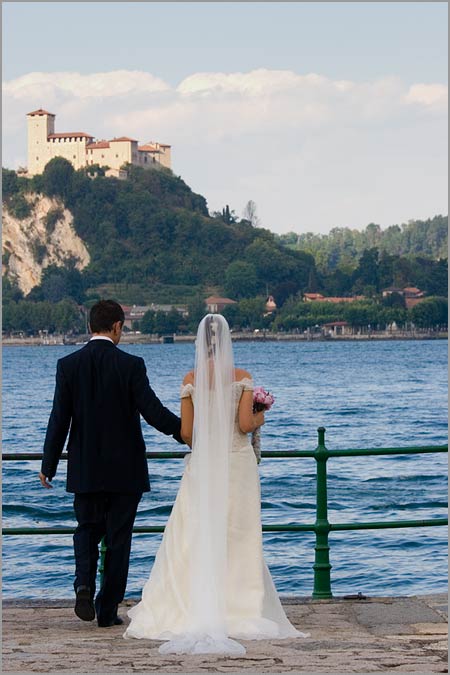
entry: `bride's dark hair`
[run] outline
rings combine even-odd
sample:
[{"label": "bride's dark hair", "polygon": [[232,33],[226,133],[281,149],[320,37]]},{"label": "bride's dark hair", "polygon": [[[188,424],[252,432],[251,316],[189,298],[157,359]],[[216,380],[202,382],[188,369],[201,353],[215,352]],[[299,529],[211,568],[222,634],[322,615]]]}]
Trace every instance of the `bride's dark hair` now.
[{"label": "bride's dark hair", "polygon": [[[208,350],[208,355],[211,356],[215,354],[217,344],[221,344],[223,337],[223,331],[228,328],[228,324],[222,315],[212,314],[207,314],[204,320],[205,334],[206,343]],[[217,320],[219,316],[221,320]]]}]

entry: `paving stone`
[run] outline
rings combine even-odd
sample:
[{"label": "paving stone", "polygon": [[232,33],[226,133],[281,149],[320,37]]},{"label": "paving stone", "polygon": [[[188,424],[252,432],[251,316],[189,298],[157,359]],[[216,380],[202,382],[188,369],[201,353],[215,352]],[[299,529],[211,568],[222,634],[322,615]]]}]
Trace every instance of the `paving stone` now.
[{"label": "paving stone", "polygon": [[[81,622],[74,616],[72,600],[46,602],[6,601],[3,606],[3,672],[90,673],[251,673],[380,673],[446,673],[446,643],[443,638],[446,630],[446,617],[436,608],[445,604],[445,596],[439,595],[408,598],[369,598],[365,601],[336,599],[319,601],[303,598],[282,598],[289,619],[300,629],[311,633],[310,637],[304,639],[244,641],[247,651],[246,657],[230,658],[210,655],[188,656],[163,656],[158,653],[159,641],[123,640],[124,626],[98,630],[95,622]],[[125,618],[127,609],[136,600],[126,600],[120,612]]]}]

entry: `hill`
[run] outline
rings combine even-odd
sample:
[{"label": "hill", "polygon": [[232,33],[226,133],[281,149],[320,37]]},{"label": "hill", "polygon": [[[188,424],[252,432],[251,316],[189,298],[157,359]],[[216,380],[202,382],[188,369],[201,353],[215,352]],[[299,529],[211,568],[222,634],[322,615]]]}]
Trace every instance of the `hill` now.
[{"label": "hill", "polygon": [[[62,157],[49,161],[43,174],[28,179],[4,168],[3,174],[4,229],[3,233],[4,331],[83,330],[86,322],[78,307],[91,305],[99,297],[114,297],[124,304],[189,305],[191,330],[204,312],[204,299],[210,295],[225,295],[240,302],[225,312],[231,325],[287,329],[319,324],[321,320],[350,320],[353,311],[341,304],[324,311],[324,303],[302,303],[302,294],[308,291],[331,296],[365,296],[358,320],[381,325],[385,319],[378,313],[369,317],[375,303],[383,307],[382,290],[388,287],[417,286],[427,296],[447,297],[447,259],[441,256],[446,236],[447,219],[441,216],[383,230],[372,223],[362,232],[337,227],[327,235],[276,235],[245,220],[237,220],[227,205],[222,212],[209,215],[205,198],[193,191],[169,170],[147,170],[129,166],[127,181],[104,177],[101,166],[77,171]],[[389,305],[390,321],[412,321],[400,298],[394,296],[395,312]],[[163,316],[150,318],[147,328],[168,325],[184,325],[176,311],[167,324]],[[263,317],[266,295],[274,295],[278,307],[277,316]],[[434,324],[443,324],[441,301],[435,308]],[[430,323],[431,309],[423,321]]]},{"label": "hill", "polygon": [[[48,197],[58,201],[44,217],[50,221],[47,238],[39,241],[39,255],[43,272],[39,288],[44,287],[40,294],[37,285],[28,295],[35,299],[44,297],[51,277],[62,276],[56,266],[77,269],[86,293],[94,298],[96,288],[109,283],[123,289],[134,287],[136,292],[147,300],[158,301],[158,291],[167,299],[173,289],[172,303],[212,289],[239,297],[246,297],[267,293],[267,285],[272,292],[282,283],[290,283],[294,292],[303,290],[316,266],[312,254],[286,249],[269,230],[252,227],[248,221],[235,221],[228,211],[214,218],[209,215],[205,199],[191,190],[182,179],[165,170],[146,171],[137,167],[130,167],[128,180],[123,181],[99,176],[92,178],[84,171],[74,171],[70,164],[57,157],[48,164],[43,174],[30,179],[20,178],[4,169],[4,203],[9,217],[27,229],[33,205]],[[81,266],[76,258],[56,260],[52,266],[48,253],[53,227],[63,213],[70,215],[74,233],[88,250],[89,264]],[[17,274],[17,257],[23,257],[23,251],[6,250],[7,258],[4,273],[12,284],[16,283],[24,290],[25,286]],[[242,283],[235,283],[238,274]]]}]

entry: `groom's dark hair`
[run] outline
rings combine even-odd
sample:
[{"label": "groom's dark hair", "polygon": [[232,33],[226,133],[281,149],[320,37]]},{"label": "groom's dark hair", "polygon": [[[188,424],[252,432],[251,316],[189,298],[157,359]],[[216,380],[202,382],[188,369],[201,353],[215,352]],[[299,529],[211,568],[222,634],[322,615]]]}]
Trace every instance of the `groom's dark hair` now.
[{"label": "groom's dark hair", "polygon": [[90,311],[89,321],[90,327],[92,333],[108,332],[112,330],[113,324],[119,321],[123,324],[125,320],[124,312],[121,306],[116,302],[112,300],[102,300],[94,304]]}]

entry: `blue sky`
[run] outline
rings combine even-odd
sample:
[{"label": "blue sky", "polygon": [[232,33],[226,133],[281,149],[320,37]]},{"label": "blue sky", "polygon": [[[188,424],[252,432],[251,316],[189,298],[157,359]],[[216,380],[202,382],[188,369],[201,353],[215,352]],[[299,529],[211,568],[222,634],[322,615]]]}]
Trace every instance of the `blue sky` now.
[{"label": "blue sky", "polygon": [[56,114],[57,131],[84,130],[100,138],[124,135],[173,144],[173,170],[207,198],[211,209],[219,209],[227,202],[240,215],[248,198],[256,202],[262,224],[275,231],[327,231],[334,226],[362,227],[372,221],[385,225],[446,212],[447,190],[446,121],[447,49],[447,3],[320,3],[124,3],[35,3],[7,2],[3,4],[4,165],[13,167],[26,162],[26,112],[42,105]]}]

